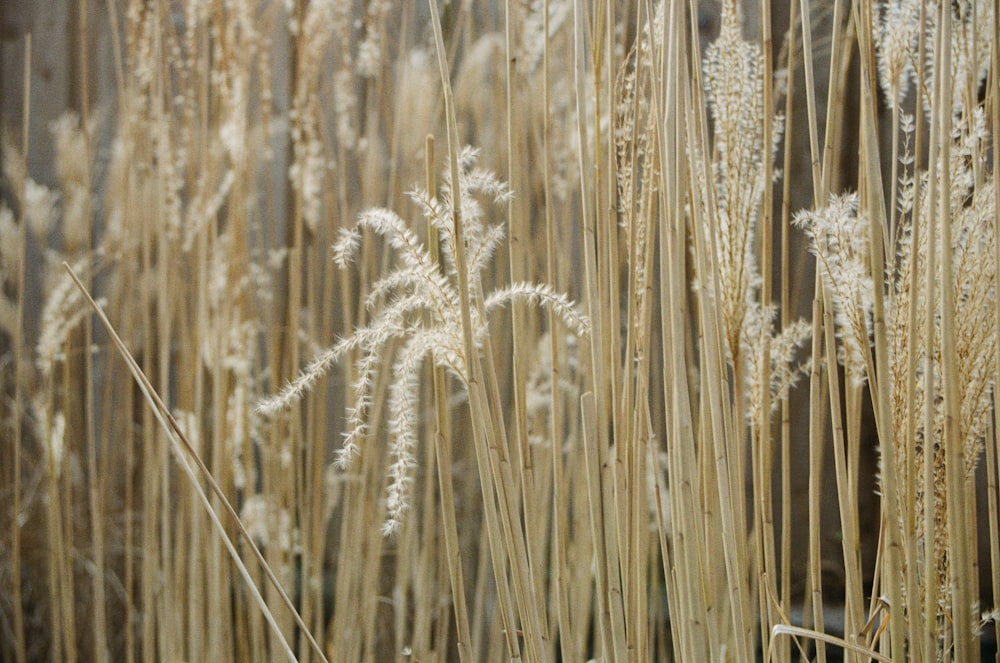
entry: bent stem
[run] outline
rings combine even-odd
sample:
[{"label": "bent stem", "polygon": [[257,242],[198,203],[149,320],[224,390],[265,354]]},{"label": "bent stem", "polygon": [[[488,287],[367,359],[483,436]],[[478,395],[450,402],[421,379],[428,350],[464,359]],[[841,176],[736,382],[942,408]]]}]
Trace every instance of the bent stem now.
[{"label": "bent stem", "polygon": [[175,456],[188,478],[245,582],[277,638],[281,648],[293,663],[298,660],[284,636],[281,629],[245,565],[200,483],[190,463],[192,459],[205,478],[212,492],[220,501],[237,527],[238,532],[253,552],[265,574],[292,615],[297,625],[313,650],[324,663],[328,660],[299,613],[237,514],[234,508],[205,464],[193,447],[178,423],[163,402],[103,311],[67,262],[63,262],[63,266],[83,295],[111,338],[114,345],[124,360],[157,420],[165,432]]}]

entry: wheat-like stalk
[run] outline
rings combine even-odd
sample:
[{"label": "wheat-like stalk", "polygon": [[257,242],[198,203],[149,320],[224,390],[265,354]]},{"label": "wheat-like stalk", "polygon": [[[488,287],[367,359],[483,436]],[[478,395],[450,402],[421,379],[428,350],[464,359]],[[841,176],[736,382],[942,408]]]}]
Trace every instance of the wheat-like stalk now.
[{"label": "wheat-like stalk", "polygon": [[[764,107],[764,55],[759,45],[742,37],[742,18],[738,3],[725,3],[719,37],[707,47],[704,58],[706,101],[712,120],[712,182],[703,184],[702,201],[711,196],[710,209],[714,209],[718,225],[714,263],[718,292],[710,274],[699,274],[697,288],[721,309],[728,362],[744,377],[749,406],[744,412],[748,421],[754,422],[766,392],[769,398],[768,416],[773,415],[806,367],[796,363],[799,352],[809,335],[808,325],[801,319],[775,332],[776,307],[761,305],[763,279],[755,257],[765,189],[772,184],[766,180],[765,160],[768,150],[775,151],[782,132],[782,116],[773,116],[773,144],[765,146],[762,116],[772,111]],[[764,375],[769,375],[766,390],[761,384]]]},{"label": "wheat-like stalk", "polygon": [[[346,269],[358,252],[365,229],[383,237],[395,251],[399,264],[373,284],[366,303],[373,312],[371,322],[357,329],[317,357],[277,395],[259,402],[258,411],[272,415],[303,396],[337,362],[357,352],[351,402],[347,409],[347,427],[337,463],[346,468],[359,455],[369,431],[368,413],[379,366],[392,362],[392,379],[388,404],[392,462],[388,470],[387,517],[384,527],[386,535],[397,531],[410,504],[419,417],[420,370],[425,358],[445,369],[465,385],[472,378],[463,338],[458,276],[454,260],[455,238],[451,223],[453,205],[461,205],[465,231],[470,301],[479,301],[484,274],[504,236],[501,225],[490,225],[479,197],[487,197],[499,205],[509,200],[511,193],[491,172],[475,168],[476,152],[467,148],[460,156],[459,187],[452,186],[448,173],[444,175],[443,196],[441,200],[418,188],[408,194],[440,235],[442,260],[436,260],[401,216],[383,207],[364,211],[351,229],[343,229],[333,249],[334,262]],[[486,315],[501,305],[516,300],[548,307],[577,335],[587,335],[590,324],[568,298],[547,285],[521,282],[491,292],[472,311],[475,338],[479,343],[488,332]]]},{"label": "wheat-like stalk", "polygon": [[[955,123],[951,134],[937,133],[944,147],[930,169],[913,172],[914,118],[899,114],[904,147],[899,159],[902,173],[894,202],[899,214],[894,260],[888,263],[885,275],[871,275],[870,242],[872,220],[859,207],[859,194],[832,196],[828,207],[799,214],[795,222],[806,231],[836,312],[841,358],[849,375],[858,382],[876,374],[871,341],[875,288],[885,288],[889,375],[879,377],[889,385],[895,462],[910,479],[897,484],[899,522],[887,525],[900,528],[904,540],[910,543],[903,571],[920,582],[900,583],[916,596],[909,608],[926,614],[912,616],[946,638],[935,643],[937,659],[945,657],[945,640],[963,636],[954,632],[957,613],[971,608],[955,604],[953,577],[958,564],[951,529],[965,525],[949,514],[949,503],[961,499],[947,477],[952,463],[960,462],[957,474],[968,482],[974,475],[989,428],[997,360],[995,235],[995,179],[985,168],[985,147],[989,140],[983,108],[957,92],[954,99]],[[881,10],[878,50],[881,79],[895,106],[901,103],[909,76],[914,76],[916,9],[904,3],[886,3]],[[975,47],[963,41],[971,3],[957,6],[955,52],[969,57],[953,72],[958,81],[980,79]],[[926,67],[925,89],[934,90],[933,69]],[[954,363],[949,366],[945,359],[947,344],[953,344]],[[959,447],[952,457],[947,450],[952,445]],[[956,413],[952,430],[946,420]],[[949,392],[959,401],[949,404]]]}]

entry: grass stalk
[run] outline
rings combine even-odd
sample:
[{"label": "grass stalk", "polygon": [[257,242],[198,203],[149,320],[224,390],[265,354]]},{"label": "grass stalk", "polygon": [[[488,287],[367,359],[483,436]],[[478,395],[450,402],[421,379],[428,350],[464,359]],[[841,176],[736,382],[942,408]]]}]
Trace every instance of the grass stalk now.
[{"label": "grass stalk", "polygon": [[[20,107],[20,150],[5,141],[0,190],[0,253],[0,375],[11,442],[0,449],[5,515],[0,549],[0,657],[15,660],[513,660],[867,660],[960,661],[977,653],[973,632],[1000,591],[995,331],[998,323],[995,137],[1000,131],[1000,20],[990,2],[963,0],[936,6],[907,0],[691,2],[548,0],[494,3],[181,3],[104,0],[68,8],[69,83],[39,38],[24,40],[25,80],[9,93]],[[75,110],[46,128],[62,95]]]},{"label": "grass stalk", "polygon": [[[813,300],[811,365],[810,369],[809,468],[808,501],[810,506],[809,521],[807,571],[807,593],[806,606],[811,607],[813,628],[820,632],[825,630],[823,587],[821,564],[820,535],[821,521],[820,508],[823,473],[824,418],[820,413],[824,411],[822,405],[825,382],[822,378],[825,371],[836,370],[829,367],[829,355],[825,354],[824,347],[828,347],[827,337],[832,320],[829,311],[823,307],[823,300],[817,297]],[[826,650],[822,640],[816,650],[818,663],[826,663]],[[832,425],[839,425],[839,420],[833,419]],[[817,277],[817,288],[821,284]]]},{"label": "grass stalk", "polygon": [[[1000,445],[997,441],[997,432],[1000,428],[1000,409],[994,405],[993,411],[994,415],[992,429],[986,440],[986,454],[989,513],[988,519],[990,535],[990,553],[991,567],[994,571],[992,575],[991,589],[995,602],[1000,602],[1000,575],[997,571],[1000,567],[1000,491],[998,491],[998,474],[1000,474]],[[991,72],[989,81],[991,93],[990,117],[993,136],[1000,136],[1000,45],[1000,12],[995,11],[991,28],[991,40],[994,46],[991,51]],[[1000,331],[1000,297],[994,303],[994,325]],[[1000,265],[1000,240],[994,240],[994,265]],[[994,208],[1000,211],[1000,186],[994,185]],[[994,220],[994,238],[1000,238],[1000,215],[995,215]],[[998,362],[994,377],[994,394],[1000,382],[1000,362]],[[995,622],[994,633],[998,629]]]},{"label": "grass stalk", "polygon": [[[939,205],[941,255],[940,259],[942,302],[942,325],[941,342],[943,395],[946,410],[942,443],[945,447],[948,547],[951,554],[950,593],[953,609],[956,660],[971,660],[972,612],[973,608],[971,582],[974,577],[970,563],[969,534],[973,531],[966,519],[965,472],[964,447],[960,430],[960,401],[956,349],[955,320],[956,314],[950,193],[951,183],[950,154],[952,130],[952,88],[950,76],[937,76],[936,104],[936,123],[939,127],[940,192],[936,201],[931,196],[931,202]],[[935,38],[935,58],[942,71],[951,71],[952,41],[951,22],[952,14],[950,8],[941,6],[937,31]]]},{"label": "grass stalk", "polygon": [[[434,446],[440,496],[440,503],[446,555],[457,634],[456,644],[460,662],[467,663],[472,660],[472,641],[466,595],[457,519],[455,509],[452,445],[452,438],[447,409],[447,395],[444,370],[436,366],[433,370],[433,390],[435,418]],[[434,174],[434,140],[429,135],[425,142],[425,153],[426,161],[425,176],[427,191],[432,192],[437,190]],[[428,222],[428,242],[432,259],[438,262],[440,250],[436,229]]]},{"label": "grass stalk", "polygon": [[[20,358],[24,356],[24,342],[26,261],[22,260],[17,276],[17,305],[15,315],[13,341],[15,361],[14,375],[13,460],[13,497],[10,516],[11,532],[11,562],[14,632],[14,653],[17,663],[25,663],[27,654],[23,601],[22,574],[22,546],[21,523],[22,499],[22,475],[23,469],[22,450],[23,440],[21,415],[24,397],[22,391],[23,376]],[[26,173],[30,134],[32,38],[30,32],[25,35],[24,56],[24,80],[21,136],[22,162],[21,167]],[[27,231],[22,229],[19,251],[21,256],[27,256]],[[18,194],[22,201],[26,200],[25,182]],[[53,601],[53,609],[58,602]]]},{"label": "grass stalk", "polygon": [[322,650],[312,637],[280,583],[240,520],[236,512],[175,419],[166,409],[161,399],[118,335],[101,308],[91,297],[86,288],[69,265],[64,263],[65,268],[96,314],[118,350],[154,412],[172,444],[176,456],[189,478],[201,502],[208,512],[215,528],[222,538],[232,558],[273,629],[283,649],[292,661],[296,659],[236,550],[196,476],[188,458],[190,456],[206,479],[214,495],[219,498],[228,514],[236,524],[240,533],[260,564],[268,578],[286,606],[296,619],[297,624],[322,662],[326,660]]},{"label": "grass stalk", "polygon": [[[469,395],[478,460],[482,479],[488,462],[491,480],[482,484],[492,486],[496,496],[503,541],[508,547],[505,555],[512,566],[514,594],[522,621],[529,659],[540,660],[544,635],[532,587],[520,518],[515,518],[507,440],[503,428],[482,428],[500,423],[489,404],[487,389],[493,392],[494,407],[499,407],[488,336],[483,349],[486,366],[485,372],[474,338],[471,318],[472,306],[481,304],[482,298],[477,296],[473,305],[473,286],[468,282],[463,221],[461,215],[461,204],[453,207],[453,226],[455,237],[455,265],[457,273],[465,351],[470,370]],[[430,4],[444,98],[448,135],[451,181],[459,183],[459,173],[452,94],[436,2],[430,0]],[[508,645],[512,658],[517,658],[517,647],[513,639],[513,621],[509,620]],[[496,573],[497,582],[501,585],[503,574]]]}]

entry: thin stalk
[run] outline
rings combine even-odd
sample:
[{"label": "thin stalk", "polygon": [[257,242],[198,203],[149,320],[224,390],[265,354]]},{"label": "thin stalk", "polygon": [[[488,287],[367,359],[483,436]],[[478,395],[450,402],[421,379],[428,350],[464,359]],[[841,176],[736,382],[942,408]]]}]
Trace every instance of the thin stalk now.
[{"label": "thin stalk", "polygon": [[[90,540],[93,550],[95,570],[92,575],[94,598],[92,609],[93,655],[95,661],[107,661],[110,657],[108,642],[107,603],[104,578],[105,556],[104,544],[106,515],[104,511],[103,489],[105,473],[98,468],[98,453],[95,426],[96,407],[94,402],[92,345],[93,329],[89,315],[83,324],[83,362],[82,385],[84,393],[84,433],[87,452],[88,492],[88,503],[90,518]],[[78,31],[78,44],[81,130],[84,136],[85,152],[88,163],[92,161],[89,114],[90,101],[89,97],[88,12],[87,0],[79,0],[77,12],[79,18]],[[89,180],[82,217],[87,223],[83,249],[89,251],[92,245],[91,228],[91,190]],[[109,455],[102,452],[102,458],[106,459]],[[90,179],[89,168],[86,177]],[[101,436],[107,442],[108,436]]]},{"label": "thin stalk", "polygon": [[688,336],[687,241],[684,206],[690,173],[683,149],[677,148],[684,143],[684,110],[688,104],[685,68],[697,57],[697,41],[688,42],[684,30],[684,6],[675,2],[667,15],[660,75],[652,77],[654,113],[657,122],[663,184],[660,188],[661,225],[658,237],[661,301],[660,311],[661,339],[664,368],[662,372],[665,418],[670,424],[666,450],[671,522],[671,538],[668,545],[661,525],[661,551],[674,635],[674,653],[679,660],[700,660],[708,658],[718,640],[715,630],[716,620],[703,618],[708,612],[706,590],[708,575],[707,532],[712,525],[699,517],[703,492],[698,461],[689,376]]},{"label": "thin stalk", "polygon": [[870,218],[870,235],[869,244],[870,272],[875,282],[873,308],[874,362],[870,354],[866,358],[882,461],[883,525],[885,532],[885,574],[890,606],[890,630],[893,655],[902,655],[905,650],[906,630],[905,610],[902,592],[902,545],[900,527],[898,494],[900,474],[895,453],[895,433],[892,428],[889,359],[884,289],[885,261],[885,214],[881,181],[881,173],[876,125],[874,95],[877,77],[873,67],[874,47],[871,41],[872,29],[864,21],[872,16],[870,10],[861,11],[855,6],[855,20],[859,25],[858,33],[861,56],[861,185],[864,206]]},{"label": "thin stalk", "polygon": [[87,290],[68,264],[62,263],[98,317],[133,376],[171,443],[171,449],[188,476],[197,496],[207,511],[216,530],[223,540],[233,560],[272,627],[283,649],[291,661],[296,661],[296,657],[285,640],[278,625],[259,592],[228,535],[191,465],[192,460],[207,481],[212,493],[219,499],[246,544],[254,554],[275,590],[295,619],[297,625],[321,661],[327,660],[322,650],[315,641],[280,583],[241,521],[237,513],[179,425],[161,399],[101,308],[92,298]]},{"label": "thin stalk", "polygon": [[[858,408],[852,406],[852,397],[857,391],[853,384],[842,387],[838,370],[827,370],[835,474],[836,478],[840,524],[842,533],[842,551],[845,573],[845,633],[854,634],[863,621],[861,600],[864,592],[861,580],[857,517],[856,484],[850,480],[849,457],[844,447],[851,444],[851,429],[856,418],[853,411]],[[837,355],[834,336],[833,303],[828,288],[824,293],[824,335],[826,357],[833,357]],[[843,392],[846,403],[841,402]],[[845,420],[849,428],[845,432]],[[847,411],[845,416],[844,405]]]},{"label": "thin stalk", "polygon": [[[771,372],[771,335],[766,333],[762,339],[762,370],[757,387],[761,393],[759,412],[751,412],[757,433],[751,435],[752,471],[757,484],[754,508],[757,537],[756,554],[757,579],[762,586],[768,585],[767,591],[759,589],[759,615],[762,643],[765,659],[769,654],[768,630],[775,619],[766,596],[774,593],[779,572],[775,560],[772,477],[773,457],[770,392]],[[760,13],[761,47],[764,65],[762,98],[762,178],[764,182],[763,197],[759,220],[760,244],[760,272],[762,279],[760,294],[760,307],[767,311],[772,301],[774,244],[773,237],[774,178],[773,160],[774,128],[773,54],[770,0],[760,0]]]},{"label": "thin stalk", "polygon": [[[593,12],[593,25],[587,30],[587,13],[579,0],[573,8],[574,82],[579,144],[577,159],[581,188],[580,202],[584,244],[584,290],[592,326],[589,351],[592,392],[587,402],[583,400],[585,433],[584,439],[591,527],[596,553],[598,599],[601,607],[601,644],[607,656],[626,651],[625,616],[620,589],[616,524],[621,520],[614,516],[613,476],[602,475],[596,468],[606,468],[610,464],[608,431],[619,419],[609,416],[616,403],[615,380],[611,377],[618,362],[611,360],[611,349],[616,347],[616,315],[612,316],[610,279],[611,271],[606,259],[610,241],[610,230],[600,223],[603,200],[607,200],[602,186],[612,186],[600,176],[609,172],[599,130],[595,125],[593,139],[589,138],[586,124],[586,49],[588,33],[590,38],[590,62],[596,69],[593,73],[594,99],[599,102],[603,75],[608,75],[609,69],[604,68],[606,51],[607,5],[599,2]],[[592,145],[593,161],[587,156],[587,145]],[[602,112],[598,103],[595,113]],[[587,412],[588,405],[596,409]]]},{"label": "thin stalk", "polygon": [[[574,650],[570,618],[569,575],[567,558],[569,499],[564,469],[563,440],[563,409],[559,386],[561,382],[559,363],[562,348],[556,331],[558,322],[555,312],[550,308],[548,312],[549,350],[551,361],[550,383],[551,387],[549,442],[551,453],[553,495],[552,534],[552,579],[553,601],[555,605],[556,631],[563,660],[574,660],[581,656]],[[558,282],[556,249],[557,243],[551,184],[550,159],[550,0],[543,0],[543,32],[545,36],[542,54],[542,160],[543,204],[546,238],[546,281],[556,287]]]},{"label": "thin stalk", "polygon": [[[846,104],[842,102],[846,98],[850,69],[857,36],[857,28],[849,13],[845,19],[843,12],[846,6],[841,3],[833,3],[833,31],[831,37],[831,55],[829,65],[826,118],[824,133],[824,142],[822,196],[824,202],[829,193],[839,189],[845,185],[841,182],[842,168],[846,158],[854,158],[853,154],[845,156],[844,132],[847,120],[845,113]],[[841,166],[841,170],[837,171],[837,166]]]},{"label": "thin stalk", "polygon": [[939,127],[939,156],[941,187],[937,201],[941,247],[940,279],[941,289],[941,362],[944,403],[944,436],[946,503],[950,572],[949,585],[956,661],[971,661],[973,593],[969,539],[974,533],[965,517],[966,504],[965,461],[964,441],[961,429],[961,401],[955,333],[956,298],[953,261],[950,154],[952,135],[952,78],[939,72],[951,72],[952,36],[952,11],[950,3],[941,3],[935,57],[938,75],[934,77],[938,87],[935,112],[936,123]]},{"label": "thin stalk", "polygon": [[[59,552],[64,550],[63,523],[64,519],[62,509],[64,489],[60,480],[60,469],[57,465],[53,447],[54,426],[52,422],[48,422],[45,442],[49,451],[47,455],[47,487],[52,506],[46,511],[46,533],[48,541],[48,577],[49,599],[51,603],[53,639],[50,647],[54,657],[65,656],[62,630],[63,606],[60,599],[68,593],[62,588],[67,579],[62,571],[64,559]],[[50,404],[54,401],[54,382],[49,376],[45,388]],[[50,405],[47,409],[51,413],[53,409]]]},{"label": "thin stalk", "polygon": [[[142,483],[141,556],[142,564],[141,611],[144,616],[142,623],[142,660],[156,660],[159,610],[156,601],[158,577],[163,546],[160,545],[156,506],[159,502],[162,483],[155,479],[165,468],[164,456],[167,452],[163,445],[156,444],[156,428],[152,410],[145,407],[142,411],[142,446],[143,452],[142,467],[151,479]],[[145,222],[139,226],[140,262],[140,274],[151,273],[155,264],[152,256],[153,242],[150,230],[153,223]],[[153,330],[154,304],[151,297],[143,300],[141,329]]]},{"label": "thin stalk", "polygon": [[[78,622],[76,610],[76,593],[73,553],[76,533],[75,520],[77,505],[73,488],[69,481],[63,481],[57,497],[61,502],[57,511],[60,531],[59,538],[64,547],[56,553],[57,564],[56,568],[59,575],[60,606],[61,610],[60,621],[65,631],[63,639],[63,654],[67,663],[75,663],[78,659]],[[53,391],[57,397],[67,398],[67,385],[71,385],[69,362],[62,365],[62,373]],[[64,344],[64,353],[68,348],[68,344]],[[67,441],[67,448],[71,445]]]},{"label": "thin stalk", "polygon": [[[533,472],[530,448],[528,444],[527,421],[525,413],[525,360],[530,351],[526,332],[528,323],[524,302],[510,303],[511,331],[511,426],[520,467],[516,467],[520,476],[521,500],[524,513],[531,513],[535,507]],[[523,158],[522,142],[518,137],[523,113],[519,113],[515,103],[517,80],[516,36],[511,0],[504,0],[504,30],[506,71],[505,90],[506,142],[508,169],[508,181],[513,190],[526,190],[527,186],[521,187]],[[511,282],[530,281],[527,260],[530,230],[527,215],[522,212],[522,201],[518,198],[507,204],[507,221],[509,248],[508,261]],[[527,547],[529,568],[539,572],[538,564],[534,562],[536,545]]]},{"label": "thin stalk", "polygon": [[[22,358],[24,354],[24,320],[26,264],[28,260],[27,245],[28,225],[21,209],[22,219],[19,252],[21,256],[17,278],[16,328],[13,341],[14,349],[13,455],[13,500],[10,506],[11,540],[11,552],[12,598],[14,605],[14,636],[15,658],[18,663],[25,663],[27,650],[23,607],[22,570],[21,514],[22,478],[22,410],[24,403]],[[25,36],[24,56],[21,155],[21,171],[26,173],[30,134],[32,38],[29,31]],[[26,191],[22,189],[18,194],[22,204],[26,199]]]},{"label": "thin stalk", "polygon": [[818,134],[817,107],[815,95],[816,90],[813,58],[811,4],[811,0],[800,0],[801,12],[801,28],[803,40],[803,66],[807,104],[807,121],[812,169],[813,195],[814,205],[818,208],[824,204],[825,194],[823,183]]},{"label": "thin stalk", "polygon": [[[784,116],[785,132],[782,171],[785,175],[782,179],[782,188],[780,228],[780,312],[782,329],[789,325],[792,317],[789,279],[790,275],[790,260],[791,176],[792,142],[789,137],[793,134],[793,120],[798,117],[794,114],[794,93],[789,89],[786,93]],[[792,544],[791,471],[791,414],[789,400],[781,402],[780,421],[781,512],[781,538],[780,599],[782,607],[787,610],[791,603],[791,556]],[[788,49],[786,67],[786,75],[790,89],[795,79],[796,63],[795,59],[798,11],[799,4],[791,1],[789,9]],[[778,654],[779,660],[789,660],[791,646],[785,646]]]},{"label": "thin stalk", "polygon": [[[726,369],[722,322],[717,307],[702,305],[698,311],[698,326],[703,346],[701,350],[702,370],[707,400],[703,402],[704,429],[702,435],[707,435],[715,475],[708,478],[717,495],[722,532],[723,560],[725,564],[730,616],[735,640],[732,644],[737,660],[749,660],[754,627],[748,586],[745,579],[748,571],[744,522],[745,504],[742,475],[737,475],[735,468],[743,466],[732,447],[742,436],[742,421],[737,422],[734,405],[727,402],[730,392],[734,394],[733,403],[738,404],[742,390],[738,374],[730,381]],[[706,199],[691,205],[693,234],[695,271],[711,282],[711,291],[721,292],[714,256],[718,256],[718,223],[713,196],[709,195]],[[708,135],[700,67],[693,67],[688,107],[687,140],[691,152],[702,156],[700,163],[692,161],[689,170],[694,178],[707,183],[712,181],[707,157]],[[692,6],[692,34],[697,34],[695,19],[696,7]]]},{"label": "thin stalk", "polygon": [[[824,355],[824,340],[829,331],[827,327],[830,316],[829,311],[824,314],[823,299],[819,295],[813,299],[811,360],[810,364],[809,471],[808,494],[809,515],[808,522],[807,585],[806,605],[807,609],[811,600],[813,627],[821,633],[824,629],[823,596],[820,541],[822,486],[825,433],[821,414],[824,410],[822,404],[824,383],[822,376],[824,369],[831,372],[837,370],[835,366],[831,367],[832,359],[829,355]],[[826,645],[820,640],[816,651],[818,663],[826,663]],[[821,282],[817,271],[815,292],[820,293]]]},{"label": "thin stalk", "polygon": [[[923,330],[918,330],[918,294],[922,286],[918,274],[919,260],[913,259],[911,287],[914,293],[909,304],[913,340],[910,351],[914,367],[921,353],[928,357],[933,355],[927,353],[933,342],[934,316],[928,313],[936,306],[937,288],[933,274],[937,239],[936,228],[930,223],[922,220],[924,205],[924,188],[917,186],[915,192],[911,224],[914,229],[913,246],[918,246],[919,233],[928,231],[927,254],[922,268],[926,271],[926,287],[924,291]],[[924,563],[922,575],[916,568],[917,588],[922,583],[924,599],[923,606],[919,605],[913,623],[921,627],[926,636],[914,646],[922,651],[914,657],[927,662],[935,660],[940,625],[938,620],[935,592],[929,591],[935,581],[935,565]],[[934,556],[930,545],[935,539],[934,531],[936,518],[925,497],[923,508],[923,541],[914,537],[913,547],[926,558]],[[914,135],[914,177],[923,162],[925,126],[925,113],[916,112]],[[915,478],[910,490],[913,495],[922,482],[924,496],[933,495],[934,487],[932,454],[924,449],[924,475]],[[927,45],[927,30],[920,30],[918,35],[917,54],[917,79],[922,81],[926,80],[925,73]],[[925,397],[924,413],[914,411],[914,431],[918,415],[922,417],[925,431],[934,431],[932,399]],[[919,110],[923,102],[931,103],[930,93],[922,83],[918,89],[916,105]],[[924,371],[924,395],[934,393],[933,376],[930,371]],[[926,25],[928,7],[922,2],[919,15],[919,25]],[[934,173],[936,156],[932,142],[929,158],[929,172]],[[927,195],[931,194],[937,186],[936,178],[931,174]]]},{"label": "thin stalk", "polygon": [[604,507],[608,499],[605,495],[604,481],[600,475],[601,469],[596,440],[599,434],[597,428],[597,405],[592,391],[581,396],[581,410],[584,416],[584,450],[590,519],[596,550],[596,577],[599,611],[596,617],[600,635],[600,644],[604,657],[610,660],[617,660],[616,653],[620,651],[619,647],[622,643],[616,641],[612,620],[612,597],[609,589],[608,536],[605,530],[605,514]]},{"label": "thin stalk", "polygon": [[[482,483],[484,491],[491,485],[496,496],[502,530],[497,532],[498,542],[491,537],[491,547],[504,543],[513,573],[513,589],[521,616],[528,656],[532,660],[541,660],[545,636],[532,586],[524,535],[519,518],[515,521],[515,507],[509,489],[513,488],[505,433],[491,426],[500,423],[491,407],[487,389],[496,390],[488,335],[483,341],[486,368],[480,359],[471,319],[471,306],[481,307],[482,297],[476,297],[469,283],[461,205],[457,200],[452,208],[455,237],[455,267],[457,272],[464,341],[468,372],[467,379],[478,463],[482,479],[488,479],[484,472],[489,468],[492,481],[487,480]],[[459,183],[457,132],[448,66],[444,53],[443,41],[436,0],[429,0],[445,104],[452,183]],[[508,617],[507,639],[510,658],[519,658],[519,648],[513,634],[513,620]],[[498,556],[494,547],[494,561],[497,584],[503,584],[503,576],[500,572],[503,558]],[[498,432],[501,439],[493,439]],[[484,494],[484,501],[492,499]]]},{"label": "thin stalk", "polygon": [[[997,475],[1000,462],[998,451],[998,431],[1000,431],[1000,407],[996,406],[996,394],[1000,386],[1000,361],[997,361],[993,380],[994,400],[992,429],[986,439],[987,478],[989,501],[990,553],[992,575],[992,595],[995,601],[1000,602],[1000,503],[1000,494]],[[991,118],[994,154],[996,154],[997,144],[1000,133],[1000,10],[993,12],[992,33],[992,62],[990,70],[990,83],[987,97]],[[996,214],[993,219],[994,265],[1000,266],[1000,214]],[[1000,335],[1000,298],[994,298],[994,335]],[[993,192],[994,196],[994,210],[1000,210],[1000,184],[996,180],[996,173],[994,172]]]},{"label": "thin stalk", "polygon": [[[918,271],[920,262],[915,256],[911,259],[909,272],[904,278],[908,279],[910,294],[906,302],[895,301],[896,306],[906,306],[909,323],[906,330],[907,366],[903,388],[908,403],[915,405],[917,389],[917,364],[919,349],[918,305],[920,288]],[[915,498],[917,488],[922,480],[917,474],[917,408],[913,406],[908,407],[904,429],[900,431],[906,477],[903,489],[908,497],[905,505],[906,531],[915,532],[917,527],[916,516],[917,504]],[[930,633],[927,621],[932,618],[920,603],[920,592],[916,590],[921,586],[918,541],[916,536],[908,536],[905,544],[906,574],[907,587],[911,588],[907,596],[909,617],[918,632]],[[921,246],[923,223],[919,220],[921,206],[919,190],[915,195],[917,199],[914,204],[911,219],[912,247]],[[921,663],[932,660],[930,645],[931,638],[927,637],[924,642],[913,647],[911,654],[915,663]],[[894,194],[891,200],[897,200]]]},{"label": "thin stalk", "polygon": [[[455,510],[454,483],[452,464],[451,433],[447,409],[447,394],[444,369],[436,365],[433,370],[433,389],[435,408],[435,455],[437,466],[442,522],[444,532],[445,548],[456,622],[457,640],[456,644],[461,662],[466,663],[473,660],[471,648],[472,640],[462,567],[462,557]],[[433,138],[429,135],[425,142],[426,169],[425,173],[426,189],[432,197],[436,191]],[[428,242],[432,263],[440,264],[440,249],[436,227],[428,221]]]},{"label": "thin stalk", "polygon": [[828,635],[816,630],[812,630],[790,625],[776,625],[772,633],[772,639],[779,636],[790,636],[800,638],[804,637],[814,639],[825,644],[830,644],[861,657],[882,661],[889,663],[893,660],[870,649],[834,636]]}]

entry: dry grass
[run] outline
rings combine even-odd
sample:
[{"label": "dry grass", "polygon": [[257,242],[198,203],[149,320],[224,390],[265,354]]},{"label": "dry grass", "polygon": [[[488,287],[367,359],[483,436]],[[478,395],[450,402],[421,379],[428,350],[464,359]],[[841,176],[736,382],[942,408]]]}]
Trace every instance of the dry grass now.
[{"label": "dry grass", "polygon": [[[4,127],[1,248],[0,659],[15,661],[324,660],[733,661],[848,660],[971,661],[996,628],[1000,557],[996,385],[1000,379],[995,137],[1000,133],[1000,19],[991,1],[790,4],[722,2],[717,16],[695,2],[246,2],[110,2],[113,100],[82,86],[74,107],[55,124],[48,172],[28,172],[28,124]],[[79,24],[81,49],[98,37]],[[796,267],[796,246],[815,260]],[[875,450],[878,477],[863,461]]]}]

